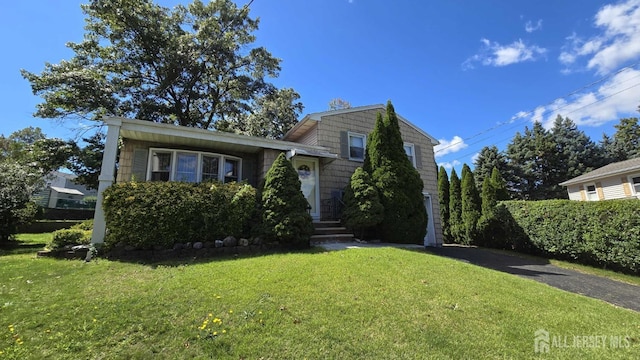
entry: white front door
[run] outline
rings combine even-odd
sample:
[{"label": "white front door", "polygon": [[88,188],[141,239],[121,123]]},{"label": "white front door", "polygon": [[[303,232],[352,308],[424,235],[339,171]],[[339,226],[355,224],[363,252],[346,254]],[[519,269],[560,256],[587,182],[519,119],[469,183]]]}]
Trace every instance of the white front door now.
[{"label": "white front door", "polygon": [[318,160],[319,159],[295,156],[293,159],[293,165],[297,172],[301,183],[301,189],[307,201],[311,207],[310,214],[314,220],[318,220],[320,217],[319,180],[318,167]]}]

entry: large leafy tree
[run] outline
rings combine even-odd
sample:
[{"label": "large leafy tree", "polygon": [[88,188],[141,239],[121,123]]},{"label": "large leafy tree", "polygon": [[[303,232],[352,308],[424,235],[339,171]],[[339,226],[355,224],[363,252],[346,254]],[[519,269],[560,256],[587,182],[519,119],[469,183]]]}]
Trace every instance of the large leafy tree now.
[{"label": "large leafy tree", "polygon": [[[75,117],[98,120],[107,114],[209,129],[214,128],[218,122],[224,130],[236,130],[233,125],[249,114],[261,111],[260,98],[283,96],[291,114],[302,109],[294,90],[278,91],[266,78],[279,76],[280,60],[274,57],[264,48],[253,45],[259,21],[249,17],[248,7],[239,7],[230,0],[216,0],[205,3],[199,0],[170,9],[155,4],[150,0],[92,0],[81,6],[86,16],[85,34],[83,41],[66,45],[75,53],[73,57],[58,64],[47,63],[40,75],[22,69],[22,74],[31,84],[33,92],[45,100],[37,106],[36,116],[47,118],[62,118]],[[283,128],[292,126],[289,114]],[[272,120],[276,122],[283,121],[279,112]],[[275,134],[284,133],[279,129]]]},{"label": "large leafy tree", "polygon": [[440,166],[438,176],[438,191],[440,210],[440,216],[442,224],[443,234],[446,241],[450,241],[450,226],[449,222],[450,214],[449,204],[450,198],[450,184],[447,172],[443,166]]},{"label": "large leafy tree", "polygon": [[390,100],[387,105],[384,119],[379,112],[374,129],[370,134],[367,145],[367,152],[365,157],[364,170],[370,173],[375,187],[378,189],[384,209],[384,217],[380,226],[382,238],[386,241],[400,243],[422,243],[426,233],[427,223],[427,215],[423,200],[423,183],[418,172],[413,166],[405,153],[397,116]]},{"label": "large leafy tree", "polygon": [[40,181],[47,174],[64,166],[69,158],[75,154],[77,150],[77,145],[73,142],[55,138],[47,138],[40,128],[29,127],[12,133],[8,138],[1,137],[0,142],[1,146],[0,161],[9,161],[14,162],[24,167],[33,175],[30,179]]},{"label": "large leafy tree", "polygon": [[10,240],[11,236],[16,233],[18,225],[30,217],[26,213],[31,195],[34,190],[33,186],[34,182],[33,175],[28,168],[13,161],[9,160],[2,160],[0,163],[0,243]]},{"label": "large leafy tree", "polygon": [[104,147],[105,134],[97,131],[95,134],[87,138],[82,139],[86,144],[83,148],[79,148],[70,158],[66,165],[71,170],[77,175],[76,179],[74,180],[76,183],[85,185],[88,189],[97,189],[99,184],[98,179],[101,169]]}]

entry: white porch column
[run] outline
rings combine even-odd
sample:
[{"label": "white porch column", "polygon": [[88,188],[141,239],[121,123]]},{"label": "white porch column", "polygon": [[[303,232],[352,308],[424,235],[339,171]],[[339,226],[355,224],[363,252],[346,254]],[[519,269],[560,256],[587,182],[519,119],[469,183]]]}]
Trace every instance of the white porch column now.
[{"label": "white porch column", "polygon": [[103,197],[103,191],[107,188],[112,185],[115,180],[115,168],[120,130],[122,123],[121,119],[113,118],[105,120],[108,127],[102,162],[101,172],[98,179],[99,183],[96,207],[94,217],[94,225],[91,243],[103,243],[106,229],[104,213],[102,205]]}]

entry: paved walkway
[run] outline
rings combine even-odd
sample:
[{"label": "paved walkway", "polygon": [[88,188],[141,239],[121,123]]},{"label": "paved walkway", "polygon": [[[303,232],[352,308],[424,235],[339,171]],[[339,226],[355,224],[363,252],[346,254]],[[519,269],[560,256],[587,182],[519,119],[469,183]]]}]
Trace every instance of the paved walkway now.
[{"label": "paved walkway", "polygon": [[[640,312],[640,286],[633,285],[597,276],[558,267],[551,264],[545,259],[514,255],[479,248],[453,245],[446,245],[440,248],[428,248],[430,253],[451,258],[541,282],[560,289],[605,301],[618,306]],[[379,243],[375,244],[346,243],[320,245],[329,250],[354,248],[396,246],[414,249],[425,249],[418,245],[403,245]]]}]

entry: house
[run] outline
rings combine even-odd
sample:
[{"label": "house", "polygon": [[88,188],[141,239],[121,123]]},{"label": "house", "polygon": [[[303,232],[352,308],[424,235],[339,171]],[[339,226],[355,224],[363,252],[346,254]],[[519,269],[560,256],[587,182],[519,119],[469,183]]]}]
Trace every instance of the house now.
[{"label": "house", "polygon": [[[310,205],[310,213],[315,221],[336,219],[339,215],[342,192],[356,168],[363,165],[367,135],[373,130],[377,114],[386,110],[382,104],[308,114],[280,140],[269,139],[116,117],[104,119],[108,128],[102,168],[99,180],[99,191],[92,242],[103,242],[105,227],[101,199],[102,191],[114,182],[137,181],[182,181],[197,182],[210,179],[222,181],[245,181],[257,187],[277,157],[282,151],[286,154],[299,174],[302,191]],[[433,147],[438,144],[437,140],[404,118],[398,117],[407,155],[420,174],[424,184],[424,200],[429,216],[429,222],[424,245],[437,246],[442,244],[442,235],[437,194],[437,176]],[[117,178],[113,178],[119,141],[121,144]]]},{"label": "house", "polygon": [[73,181],[76,179],[76,175],[57,171],[53,171],[45,177],[45,188],[37,194],[35,196],[39,205],[49,208],[87,208],[90,206],[84,203],[86,196],[96,196],[98,191],[88,189],[83,185],[77,184]]},{"label": "house", "polygon": [[612,163],[559,184],[567,187],[570,200],[587,201],[595,201],[615,199],[623,199],[636,198],[640,199],[640,157],[619,162]]}]

